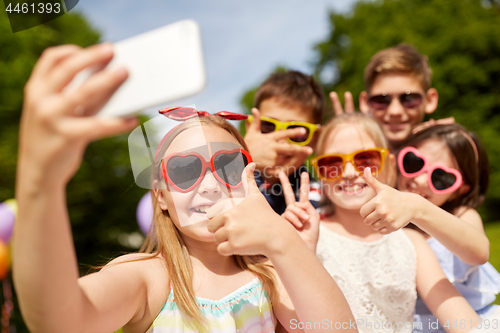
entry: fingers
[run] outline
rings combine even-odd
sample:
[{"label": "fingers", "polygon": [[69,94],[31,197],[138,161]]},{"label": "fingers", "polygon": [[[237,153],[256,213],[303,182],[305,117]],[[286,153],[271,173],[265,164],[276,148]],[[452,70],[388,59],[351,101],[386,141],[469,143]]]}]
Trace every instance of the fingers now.
[{"label": "fingers", "polygon": [[287,206],[292,205],[296,202],[295,194],[294,193],[291,185],[288,178],[284,172],[279,172],[278,176],[281,183],[284,194],[285,200]]},{"label": "fingers", "polygon": [[[329,95],[331,100],[333,109],[336,116],[340,115],[344,113],[344,110],[341,103],[338,95],[336,92],[332,91]],[[355,110],[354,101],[352,93],[348,91],[347,90],[344,94],[345,106],[345,113],[353,113]]]},{"label": "fingers", "polygon": [[116,91],[125,81],[128,77],[128,72],[123,66],[113,71],[105,70],[93,75],[84,82],[76,91],[68,92],[66,94],[69,104],[68,111],[73,112],[78,108],[82,108],[82,109],[79,115],[92,115],[99,111],[108,101]]},{"label": "fingers", "polygon": [[247,132],[256,132],[261,133],[261,128],[260,111],[256,108],[252,108],[251,110],[253,117],[253,119],[249,127]]},{"label": "fingers", "polygon": [[334,113],[337,116],[343,114],[344,112],[341,104],[337,93],[333,91],[329,94],[331,100]]},{"label": "fingers", "polygon": [[303,135],[307,133],[306,129],[302,127],[298,127],[296,128],[289,129],[283,130],[279,130],[268,134],[273,140],[277,141],[293,137],[295,137]]},{"label": "fingers", "polygon": [[44,76],[56,66],[60,62],[64,60],[68,57],[78,52],[82,48],[76,45],[60,45],[62,46],[50,47],[45,49],[40,58],[33,68],[32,77]]},{"label": "fingers", "polygon": [[122,118],[110,118],[86,117],[84,118],[68,119],[68,126],[72,122],[74,122],[74,126],[69,126],[72,131],[71,135],[75,137],[86,137],[88,141],[92,141],[130,131],[139,125],[138,119],[134,118],[130,118],[126,119]]},{"label": "fingers", "polygon": [[243,171],[242,176],[242,184],[246,194],[248,195],[253,194],[260,194],[260,191],[257,185],[255,180],[254,173],[256,166],[256,162],[251,162],[253,163],[248,164]]},{"label": "fingers", "polygon": [[59,92],[72,80],[77,73],[86,68],[96,65],[104,66],[113,58],[113,52],[112,45],[106,42],[105,44],[95,45],[82,50],[65,59],[50,73],[50,77],[46,82],[48,90],[52,92]]},{"label": "fingers", "polygon": [[209,218],[209,222],[207,226],[208,231],[212,233],[214,233],[225,225],[225,221],[224,217],[219,215],[212,218]]},{"label": "fingers", "polygon": [[377,204],[374,199],[372,199],[366,203],[361,207],[360,211],[360,215],[365,218],[370,214],[376,210]]},{"label": "fingers", "polygon": [[303,155],[308,156],[312,154],[313,153],[313,149],[311,147],[307,146],[302,146],[285,143],[277,143],[275,147],[275,149],[278,154],[289,155]]},{"label": "fingers", "polygon": [[301,220],[300,222],[302,223],[307,221],[310,219],[310,215],[306,213],[306,207],[303,205],[299,205],[299,203],[295,203],[287,207],[288,208],[286,209],[290,211]]},{"label": "fingers", "polygon": [[346,91],[344,95],[345,105],[345,112],[348,113],[354,113],[355,109],[353,97],[352,93],[348,91]]},{"label": "fingers", "polygon": [[292,224],[295,228],[300,230],[302,228],[303,224],[300,220],[298,216],[291,211],[289,209],[282,214],[283,219],[284,218]]},{"label": "fingers", "polygon": [[373,176],[371,172],[371,168],[368,167],[364,169],[363,177],[364,177],[368,185],[377,193],[387,188],[389,188],[390,187],[380,182],[374,177]]},{"label": "fingers", "polygon": [[214,239],[217,244],[220,244],[224,242],[228,241],[229,235],[229,234],[226,228],[220,228],[213,233]]},{"label": "fingers", "polygon": [[302,172],[301,175],[301,182],[300,191],[299,202],[309,202],[309,189],[310,191],[309,184],[309,174],[306,172]]},{"label": "fingers", "polygon": [[224,256],[230,256],[234,254],[237,254],[231,245],[230,242],[226,241],[221,243],[217,246],[217,250],[219,253],[220,254]]}]

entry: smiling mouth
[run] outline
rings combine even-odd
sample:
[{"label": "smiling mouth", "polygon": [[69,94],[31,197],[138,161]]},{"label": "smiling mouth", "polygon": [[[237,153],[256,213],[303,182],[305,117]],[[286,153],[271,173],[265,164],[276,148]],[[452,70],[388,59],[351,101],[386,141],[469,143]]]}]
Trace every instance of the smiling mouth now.
[{"label": "smiling mouth", "polygon": [[426,199],[428,198],[428,196],[422,193],[411,188],[408,188],[408,192],[414,193],[417,194]]},{"label": "smiling mouth", "polygon": [[194,212],[204,214],[206,214],[208,210],[209,210],[211,206],[210,205],[206,205],[204,206],[200,206],[193,208],[189,209],[192,210]]}]

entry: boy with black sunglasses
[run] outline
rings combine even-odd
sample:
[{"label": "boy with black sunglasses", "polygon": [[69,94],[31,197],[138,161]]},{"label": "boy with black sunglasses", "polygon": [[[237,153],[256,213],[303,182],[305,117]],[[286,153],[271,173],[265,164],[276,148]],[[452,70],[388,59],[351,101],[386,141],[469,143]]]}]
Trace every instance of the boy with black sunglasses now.
[{"label": "boy with black sunglasses", "polygon": [[[306,170],[304,163],[309,156],[313,153],[319,131],[325,103],[324,93],[320,85],[312,77],[296,71],[290,71],[282,73],[274,73],[263,82],[256,92],[252,114],[246,122],[246,134],[244,139],[247,144],[253,160],[256,164],[256,173],[255,178],[258,186],[272,207],[278,214],[282,214],[286,208],[285,196],[279,180],[279,172],[284,172],[288,177],[297,198],[299,194],[301,173]],[[311,189],[309,198],[314,207],[318,207],[319,195],[319,184],[311,182]]]},{"label": "boy with black sunglasses", "polygon": [[[426,56],[419,53],[414,47],[404,43],[380,51],[373,56],[365,69],[364,79],[366,91],[362,92],[359,97],[359,108],[364,113],[371,113],[381,126],[391,145],[391,150],[399,149],[411,135],[413,127],[422,122],[425,114],[432,114],[438,106],[438,93],[435,88],[431,88],[432,72]],[[334,91],[330,93],[335,115],[343,112],[338,96]],[[345,97],[345,112],[354,112],[352,93],[346,92]]]}]

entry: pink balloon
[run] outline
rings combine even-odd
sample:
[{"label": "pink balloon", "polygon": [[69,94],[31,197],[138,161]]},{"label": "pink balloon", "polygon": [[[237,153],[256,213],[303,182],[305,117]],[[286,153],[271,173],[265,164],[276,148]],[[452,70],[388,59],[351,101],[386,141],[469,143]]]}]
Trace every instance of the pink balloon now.
[{"label": "pink balloon", "polygon": [[149,231],[153,220],[153,213],[151,193],[150,191],[143,196],[139,202],[136,213],[136,217],[140,228],[142,232],[146,235]]},{"label": "pink balloon", "polygon": [[12,210],[8,205],[4,203],[0,203],[0,239],[3,243],[8,244],[11,238],[15,221],[15,214]]}]

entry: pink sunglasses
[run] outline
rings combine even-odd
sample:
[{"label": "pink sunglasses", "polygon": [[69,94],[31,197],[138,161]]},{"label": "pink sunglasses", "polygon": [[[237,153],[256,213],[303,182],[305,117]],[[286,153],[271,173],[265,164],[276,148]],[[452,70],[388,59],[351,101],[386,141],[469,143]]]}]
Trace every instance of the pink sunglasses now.
[{"label": "pink sunglasses", "polygon": [[427,172],[428,176],[428,184],[432,191],[438,194],[444,194],[456,191],[462,184],[462,176],[460,172],[453,168],[449,168],[439,164],[437,164],[429,167],[427,158],[414,147],[408,146],[401,150],[398,156],[398,166],[401,173],[404,177],[413,178]]}]

